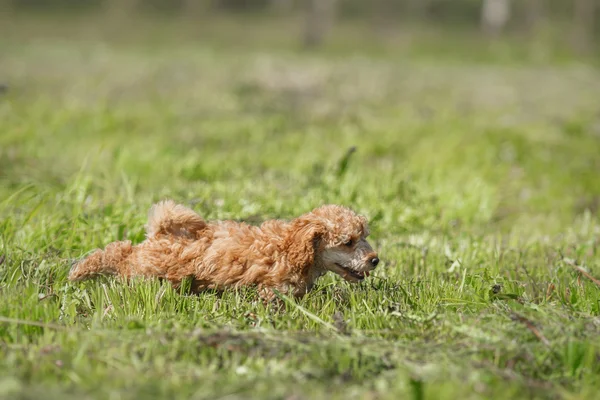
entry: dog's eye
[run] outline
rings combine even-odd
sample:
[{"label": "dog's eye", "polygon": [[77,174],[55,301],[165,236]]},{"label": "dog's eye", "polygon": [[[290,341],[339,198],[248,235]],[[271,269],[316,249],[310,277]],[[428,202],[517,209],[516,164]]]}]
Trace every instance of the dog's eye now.
[{"label": "dog's eye", "polygon": [[343,244],[348,247],[352,247],[354,243],[353,240],[350,240],[345,243]]}]

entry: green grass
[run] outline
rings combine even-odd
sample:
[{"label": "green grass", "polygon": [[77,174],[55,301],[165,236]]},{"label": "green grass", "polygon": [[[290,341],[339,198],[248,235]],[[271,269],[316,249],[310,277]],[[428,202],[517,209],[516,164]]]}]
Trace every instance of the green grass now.
[{"label": "green grass", "polygon": [[[270,51],[260,38],[243,46],[226,45],[222,36],[179,41],[179,24],[157,28],[172,33],[153,45],[142,37],[156,33],[144,25],[122,40],[93,24],[81,35],[64,23],[55,30],[23,20],[1,39],[0,79],[10,87],[0,103],[0,399],[253,398],[302,399],[308,398],[433,399],[480,398],[595,398],[600,388],[600,288],[576,270],[577,266],[600,278],[600,95],[600,73],[585,64],[547,65],[449,62],[431,57],[404,59],[391,47],[374,57],[367,52],[322,51],[317,54],[295,52],[289,36],[274,39]],[[287,301],[282,313],[263,306],[252,289],[189,296],[153,281],[121,282],[105,279],[72,285],[65,280],[72,260],[117,239],[143,240],[146,211],[153,202],[168,197],[191,206],[207,219],[236,219],[257,223],[268,218],[292,218],[324,203],[342,203],[370,217],[373,243],[383,261],[376,273],[363,284],[351,285],[332,275],[322,279],[316,289],[300,301]]]}]

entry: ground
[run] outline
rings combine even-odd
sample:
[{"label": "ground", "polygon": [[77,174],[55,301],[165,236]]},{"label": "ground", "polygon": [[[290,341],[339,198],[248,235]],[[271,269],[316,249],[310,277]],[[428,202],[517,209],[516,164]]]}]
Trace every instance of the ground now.
[{"label": "ground", "polygon": [[[452,50],[420,52],[402,36],[371,47],[365,38],[353,48],[334,42],[319,52],[299,52],[286,28],[261,26],[250,35],[232,21],[215,31],[189,23],[141,23],[127,36],[98,22],[62,23],[55,18],[24,18],[1,27],[0,114],[0,399],[264,398],[285,399],[595,398],[600,388],[600,281],[600,183],[600,72],[583,61],[522,59],[509,43],[480,46],[475,57],[452,57]],[[259,302],[253,289],[190,296],[154,281],[117,282],[111,278],[71,285],[65,280],[72,261],[109,242],[122,239],[143,240],[146,213],[152,202],[169,197],[188,205],[208,219],[236,219],[255,224],[270,218],[292,218],[324,203],[342,203],[370,217],[371,241],[383,260],[373,277],[354,286],[333,275],[327,277],[301,301],[285,300],[285,310],[278,312]]]}]

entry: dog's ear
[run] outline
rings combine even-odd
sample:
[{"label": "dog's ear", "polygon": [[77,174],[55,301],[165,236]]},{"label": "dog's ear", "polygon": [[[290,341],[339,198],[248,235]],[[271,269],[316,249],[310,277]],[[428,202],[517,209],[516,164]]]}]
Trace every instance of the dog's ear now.
[{"label": "dog's ear", "polygon": [[293,268],[302,271],[314,264],[315,255],[318,250],[321,241],[325,232],[325,228],[322,222],[307,215],[292,221],[289,233],[285,240],[284,245],[288,261]]}]

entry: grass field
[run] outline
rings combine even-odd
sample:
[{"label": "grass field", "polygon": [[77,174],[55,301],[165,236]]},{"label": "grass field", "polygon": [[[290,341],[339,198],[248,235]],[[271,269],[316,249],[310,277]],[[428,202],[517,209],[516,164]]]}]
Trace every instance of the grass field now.
[{"label": "grass field", "polygon": [[[0,399],[268,398],[273,399],[338,399],[595,398],[600,390],[600,287],[593,277],[600,278],[600,72],[585,63],[490,62],[429,56],[404,57],[389,43],[375,54],[341,48],[310,53],[296,51],[281,31],[268,35],[272,43],[246,37],[241,29],[216,38],[190,34],[179,26],[142,26],[124,39],[102,25],[71,26],[25,19],[0,28],[0,82],[9,86],[0,101]],[[324,203],[342,203],[370,217],[373,243],[383,263],[367,282],[354,286],[328,275],[304,300],[287,302],[285,311],[277,313],[259,302],[253,289],[188,296],[152,280],[123,284],[109,278],[72,285],[65,280],[71,261],[116,239],[143,240],[146,211],[154,201],[169,197],[192,207],[207,219],[234,219],[257,223],[269,218],[292,218]],[[233,46],[235,32],[249,43]]]}]

